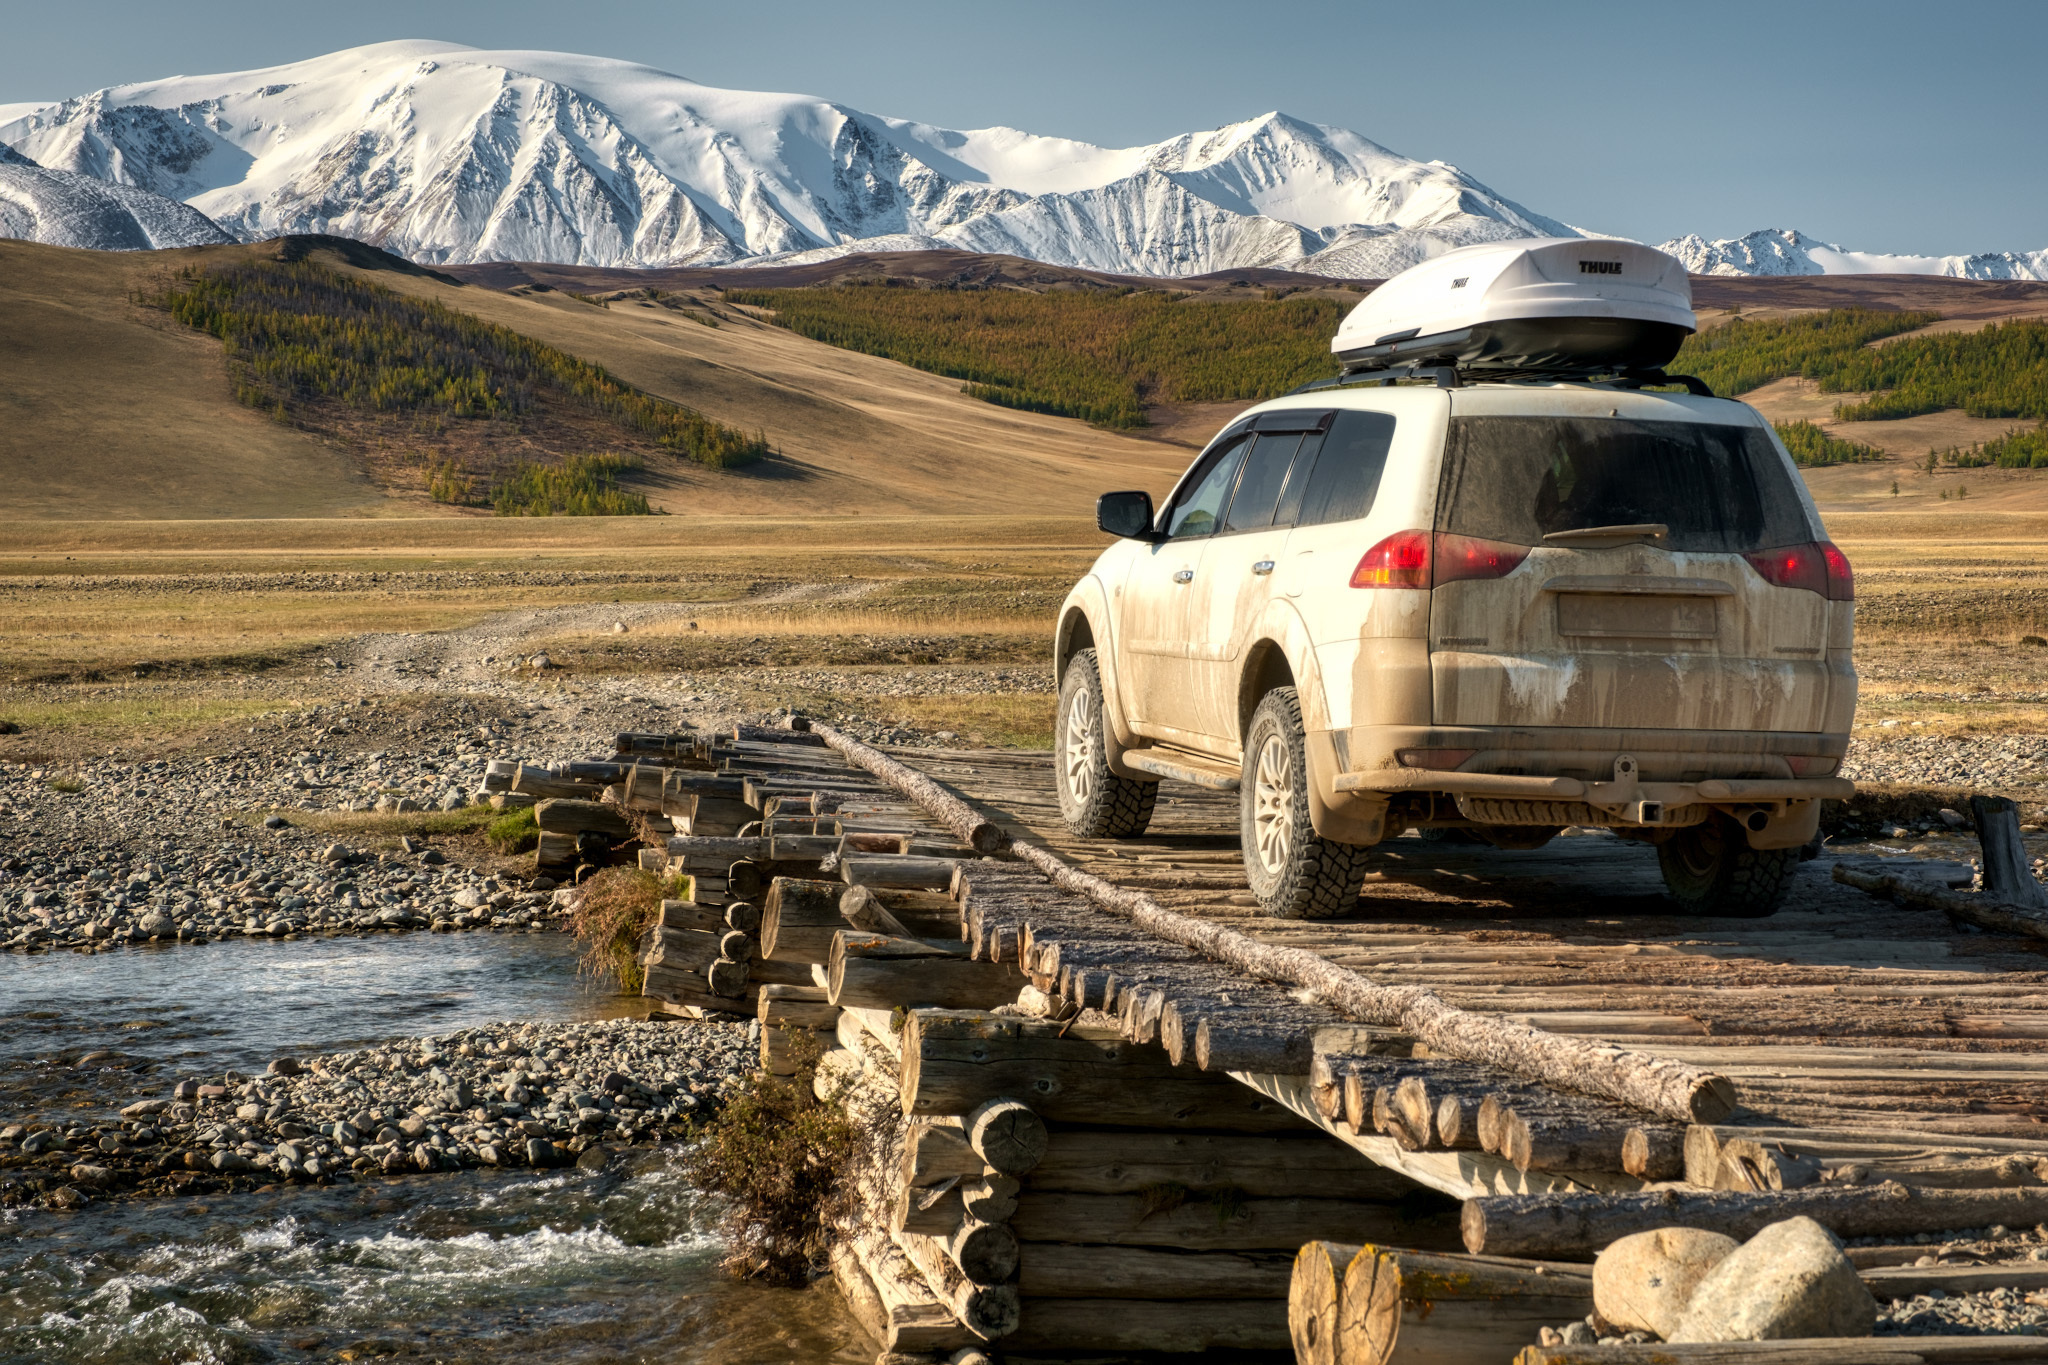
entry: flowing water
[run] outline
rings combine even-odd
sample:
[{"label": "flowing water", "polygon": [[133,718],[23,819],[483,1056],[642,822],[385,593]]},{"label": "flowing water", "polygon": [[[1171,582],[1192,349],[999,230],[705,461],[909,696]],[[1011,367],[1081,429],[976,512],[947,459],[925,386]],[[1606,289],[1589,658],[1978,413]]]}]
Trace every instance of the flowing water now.
[{"label": "flowing water", "polygon": [[[78,1212],[0,1210],[0,1365],[149,1365],[362,1360],[604,1363],[870,1362],[874,1354],[828,1285],[788,1291],[735,1282],[720,1271],[710,1208],[676,1174],[670,1153],[636,1151],[603,1172],[480,1171],[236,1194],[94,1204]],[[644,1003],[606,995],[574,975],[573,946],[559,935],[413,935],[354,939],[264,940],[98,954],[0,958],[0,1122],[33,1113],[94,1112],[164,1090],[178,1076],[260,1071],[267,1061],[504,1020],[578,1020],[644,1011]]]}]

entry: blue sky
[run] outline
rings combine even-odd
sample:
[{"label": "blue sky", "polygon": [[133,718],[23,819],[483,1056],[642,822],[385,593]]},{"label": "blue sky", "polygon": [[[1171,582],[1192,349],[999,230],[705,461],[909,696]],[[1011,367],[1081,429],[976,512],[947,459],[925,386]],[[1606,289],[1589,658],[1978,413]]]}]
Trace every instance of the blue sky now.
[{"label": "blue sky", "polygon": [[1527,207],[1592,229],[1657,241],[1689,230],[1724,237],[1767,226],[1791,226],[1860,250],[1936,253],[2048,247],[2048,0],[1946,5],[1876,3],[1489,3],[1129,3],[1040,0],[1008,5],[796,0],[585,4],[515,0],[351,0],[346,4],[107,0],[88,6],[0,4],[0,102],[62,98],[124,81],[264,66],[372,41],[421,36],[487,47],[541,47],[639,60],[713,85],[819,94],[866,110],[963,128],[999,123],[1117,146],[1146,142],[1276,109],[1353,129],[1408,156],[1452,162]]}]

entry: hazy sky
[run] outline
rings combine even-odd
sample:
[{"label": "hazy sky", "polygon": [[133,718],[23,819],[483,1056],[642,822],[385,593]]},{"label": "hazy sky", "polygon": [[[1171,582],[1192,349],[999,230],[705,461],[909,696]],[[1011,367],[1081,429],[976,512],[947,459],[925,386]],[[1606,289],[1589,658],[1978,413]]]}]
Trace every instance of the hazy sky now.
[{"label": "hazy sky", "polygon": [[1039,0],[1004,5],[856,0],[625,1],[600,5],[528,0],[353,0],[340,4],[103,0],[89,7],[0,2],[0,102],[62,98],[124,81],[261,67],[369,42],[409,37],[599,54],[644,62],[712,85],[816,94],[869,111],[961,128],[1003,124],[1115,146],[1146,142],[1275,110],[1355,130],[1409,157],[1449,161],[1528,208],[1596,230],[1656,241],[1691,230],[1715,237],[1785,225],[1862,250],[1929,253],[2048,248],[2048,0],[2001,3],[1574,3],[1552,0],[1379,3]]}]

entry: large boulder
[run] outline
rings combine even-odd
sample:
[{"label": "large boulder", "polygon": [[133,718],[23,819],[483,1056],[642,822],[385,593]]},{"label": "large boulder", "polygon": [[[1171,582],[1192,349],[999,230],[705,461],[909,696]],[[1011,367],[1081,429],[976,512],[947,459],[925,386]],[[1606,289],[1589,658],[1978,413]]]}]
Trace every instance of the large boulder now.
[{"label": "large boulder", "polygon": [[1624,1330],[1640,1330],[1668,1339],[1688,1307],[1698,1284],[1740,1245],[1734,1238],[1719,1233],[1684,1227],[1667,1227],[1631,1235],[1609,1245],[1597,1256],[1593,1270],[1594,1303],[1600,1316]]},{"label": "large boulder", "polygon": [[1868,1336],[1874,1332],[1877,1304],[1833,1234],[1810,1218],[1798,1217],[1768,1226],[1723,1259],[1699,1282],[1685,1311],[1665,1340],[1676,1342],[1720,1342]]}]

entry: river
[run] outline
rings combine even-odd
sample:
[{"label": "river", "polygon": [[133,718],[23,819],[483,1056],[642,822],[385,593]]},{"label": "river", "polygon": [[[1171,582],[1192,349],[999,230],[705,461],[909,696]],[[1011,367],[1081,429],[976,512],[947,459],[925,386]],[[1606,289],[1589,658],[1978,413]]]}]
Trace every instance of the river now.
[{"label": "river", "polygon": [[[225,1365],[259,1361],[626,1362],[870,1362],[876,1349],[852,1323],[829,1284],[793,1291],[735,1282],[719,1268],[712,1209],[677,1176],[669,1153],[639,1150],[605,1171],[477,1171],[211,1196],[93,1204],[81,1211],[0,1210],[0,1365]],[[560,935],[411,935],[351,939],[252,940],[102,953],[0,957],[0,1119],[97,1111],[166,1090],[176,1077],[259,1071],[273,1056],[325,1052],[511,1018],[569,1022],[645,1010],[575,976],[572,945]]]}]

